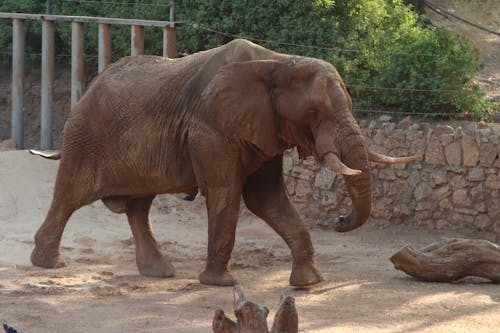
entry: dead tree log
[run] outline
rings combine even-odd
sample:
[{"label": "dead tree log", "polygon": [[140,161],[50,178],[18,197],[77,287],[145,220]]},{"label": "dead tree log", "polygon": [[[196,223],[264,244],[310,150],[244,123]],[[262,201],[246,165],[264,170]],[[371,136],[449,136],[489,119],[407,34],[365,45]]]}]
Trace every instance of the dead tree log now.
[{"label": "dead tree log", "polygon": [[486,240],[472,239],[449,239],[433,243],[419,250],[416,250],[410,246],[406,246],[401,249],[392,256],[390,258],[396,269],[401,270],[410,275],[427,281],[440,282],[451,282],[469,276],[475,276],[484,278],[490,280],[495,283],[500,283],[500,246]]},{"label": "dead tree log", "polygon": [[[221,309],[216,310],[212,324],[213,332],[216,333],[269,333],[267,322],[267,318],[269,311],[266,307],[261,306],[252,302],[247,301],[240,286],[235,286],[233,290],[234,302],[234,312],[237,319],[237,323],[227,317]],[[281,299],[280,306],[275,316],[273,325],[270,333],[298,333],[298,316],[295,307],[293,297],[282,294]]]}]

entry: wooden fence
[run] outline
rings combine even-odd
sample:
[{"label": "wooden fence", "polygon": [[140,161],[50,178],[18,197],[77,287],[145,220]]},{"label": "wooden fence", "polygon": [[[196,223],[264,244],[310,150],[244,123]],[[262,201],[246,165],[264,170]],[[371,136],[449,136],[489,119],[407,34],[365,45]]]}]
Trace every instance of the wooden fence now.
[{"label": "wooden fence", "polygon": [[42,53],[41,78],[41,149],[52,149],[53,141],[52,135],[53,113],[53,92],[55,53],[55,37],[54,21],[66,21],[72,23],[71,46],[71,110],[75,106],[83,93],[85,79],[84,74],[84,41],[83,24],[88,23],[99,24],[98,35],[98,73],[102,72],[111,61],[111,25],[131,25],[131,55],[144,54],[144,26],[151,26],[163,28],[163,55],[172,58],[176,57],[176,28],[182,25],[182,22],[175,21],[174,6],[170,5],[170,21],[164,21],[77,16],[12,13],[0,12],[0,18],[11,19],[13,24],[12,47],[12,137],[18,149],[24,148],[24,126],[23,122],[24,112],[24,63],[25,35],[24,20],[40,20],[42,25]]}]

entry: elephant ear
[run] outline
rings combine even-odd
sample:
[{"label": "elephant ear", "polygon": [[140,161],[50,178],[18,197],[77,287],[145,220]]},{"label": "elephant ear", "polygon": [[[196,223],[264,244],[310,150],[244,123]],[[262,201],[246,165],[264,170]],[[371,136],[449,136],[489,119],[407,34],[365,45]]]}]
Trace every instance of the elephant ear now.
[{"label": "elephant ear", "polygon": [[232,63],[221,67],[205,89],[203,93],[203,97],[208,106],[208,110],[212,113],[219,129],[230,137],[247,141],[253,144],[265,154],[272,157],[278,152],[277,123],[272,97],[273,75],[280,63],[272,60],[260,60]]}]

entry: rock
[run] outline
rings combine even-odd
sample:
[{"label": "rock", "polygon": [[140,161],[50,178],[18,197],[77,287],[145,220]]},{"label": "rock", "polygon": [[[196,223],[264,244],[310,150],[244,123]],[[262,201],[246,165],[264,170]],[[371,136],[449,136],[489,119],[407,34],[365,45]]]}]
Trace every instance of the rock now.
[{"label": "rock", "polygon": [[440,201],[445,198],[449,196],[451,193],[449,186],[445,185],[444,186],[434,189],[434,194],[437,200]]},{"label": "rock", "polygon": [[473,138],[467,136],[463,136],[462,139],[463,158],[463,162],[464,166],[472,167],[476,166],[479,160],[479,150]]},{"label": "rock", "polygon": [[467,194],[467,190],[463,189],[458,189],[453,192],[452,199],[454,205],[463,207],[465,206],[469,206],[468,196]]},{"label": "rock", "polygon": [[497,190],[500,190],[500,176],[496,175],[491,175],[487,177],[485,184],[486,188]]},{"label": "rock", "polygon": [[406,117],[397,124],[397,128],[402,129],[407,129],[412,126],[412,124],[411,117],[407,116],[409,117]]},{"label": "rock", "polygon": [[429,140],[425,154],[425,161],[431,164],[438,165],[445,165],[445,157],[443,151],[443,149],[441,143],[437,137],[433,135],[431,135]]},{"label": "rock", "polygon": [[462,154],[462,149],[460,141],[455,141],[445,146],[444,151],[445,157],[448,164],[451,165],[458,166],[462,164],[461,158]]},{"label": "rock", "polygon": [[381,122],[388,122],[392,120],[392,116],[388,115],[383,115],[377,119]]},{"label": "rock", "polygon": [[315,180],[314,182],[314,186],[323,190],[327,190],[331,189],[332,186],[336,177],[336,173],[335,173],[328,167],[325,166],[320,168],[320,169],[316,174]]},{"label": "rock", "polygon": [[448,179],[446,170],[441,169],[437,169],[432,172],[430,177],[433,185],[436,186],[446,184],[448,183]]},{"label": "rock", "polygon": [[492,165],[498,154],[498,151],[495,145],[491,143],[488,142],[481,145],[480,152],[479,160],[481,166],[487,166],[485,167],[492,166]]},{"label": "rock", "polygon": [[379,171],[378,177],[379,179],[388,180],[394,180],[397,178],[395,173],[394,169],[390,168],[384,168]]},{"label": "rock", "polygon": [[468,174],[467,180],[472,181],[482,181],[485,179],[485,175],[483,169],[481,168],[476,167],[472,169],[471,169]]},{"label": "rock", "polygon": [[300,166],[294,166],[291,171],[291,176],[292,176],[299,179],[304,180],[310,181],[314,179],[315,178],[315,174],[313,170],[310,170]]},{"label": "rock", "polygon": [[297,179],[295,187],[295,201],[302,202],[307,202],[312,195],[311,190],[311,186],[310,182],[302,179]]},{"label": "rock", "polygon": [[414,192],[415,199],[418,201],[420,201],[424,199],[428,199],[433,196],[433,191],[430,185],[424,183],[419,185],[418,185]]},{"label": "rock", "polygon": [[435,133],[439,135],[444,134],[453,134],[454,132],[454,128],[448,125],[437,125],[434,131]]}]

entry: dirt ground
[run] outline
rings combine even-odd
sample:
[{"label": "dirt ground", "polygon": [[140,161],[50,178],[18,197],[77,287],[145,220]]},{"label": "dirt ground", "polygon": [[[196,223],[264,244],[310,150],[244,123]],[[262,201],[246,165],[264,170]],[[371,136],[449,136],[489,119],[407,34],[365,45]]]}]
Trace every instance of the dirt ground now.
[{"label": "dirt ground", "polygon": [[[136,270],[133,240],[125,216],[112,214],[99,202],[78,211],[71,218],[62,241],[62,252],[69,266],[61,269],[43,269],[31,266],[29,258],[33,245],[33,236],[44,217],[49,205],[58,162],[44,160],[22,151],[0,152],[0,322],[6,322],[23,333],[42,332],[211,332],[212,317],[217,308],[222,308],[228,315],[232,315],[232,290],[228,287],[212,287],[199,284],[197,276],[203,268],[206,248],[206,219],[203,196],[191,203],[174,196],[161,196],[156,200],[152,214],[153,226],[163,252],[170,257],[177,270],[175,278],[159,279],[140,276]],[[395,228],[381,230],[369,225],[344,235],[316,227],[311,230],[317,261],[325,277],[324,282],[309,289],[292,289],[288,284],[291,263],[289,251],[283,241],[263,222],[242,209],[233,256],[234,273],[249,299],[270,308],[269,322],[274,316],[281,292],[287,291],[296,297],[300,332],[498,332],[500,325],[500,287],[478,278],[469,278],[453,284],[421,282],[395,270],[388,258],[405,244],[424,246],[444,236],[485,237],[489,235],[462,235]]]}]

